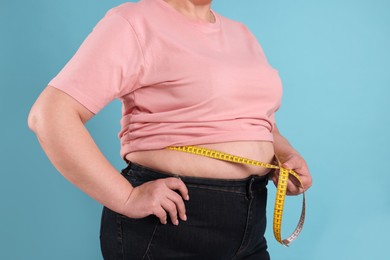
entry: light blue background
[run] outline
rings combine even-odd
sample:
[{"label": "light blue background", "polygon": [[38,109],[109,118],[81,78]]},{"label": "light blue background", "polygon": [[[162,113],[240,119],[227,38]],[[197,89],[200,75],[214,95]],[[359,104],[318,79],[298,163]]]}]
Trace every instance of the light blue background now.
[{"label": "light blue background", "polygon": [[[280,72],[284,85],[284,103],[277,115],[280,130],[307,159],[314,179],[314,185],[308,193],[307,218],[303,233],[289,249],[277,244],[272,235],[272,213],[275,188],[270,184],[268,238],[271,256],[277,260],[345,260],[390,259],[388,247],[390,228],[389,170],[390,124],[389,108],[390,88],[390,0],[248,0],[244,1],[214,0],[213,9],[223,15],[244,22],[259,39],[271,64]],[[64,66],[93,27],[108,9],[123,2],[118,0],[66,0],[43,0],[25,1],[0,0],[0,108],[1,130],[0,229],[0,259],[78,260],[101,259],[98,239],[101,206],[69,183],[54,169],[39,146],[35,136],[27,127],[27,117],[30,107],[51,78]],[[86,125],[109,160],[119,169],[125,166],[119,156],[119,143],[116,135],[119,130],[120,108],[119,102],[113,102]],[[294,227],[298,219],[301,197],[288,198],[283,232],[286,236]]]}]

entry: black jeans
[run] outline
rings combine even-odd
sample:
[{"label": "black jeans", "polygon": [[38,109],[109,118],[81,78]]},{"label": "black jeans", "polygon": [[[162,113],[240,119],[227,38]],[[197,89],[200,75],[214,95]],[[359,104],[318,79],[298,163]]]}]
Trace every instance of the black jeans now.
[{"label": "black jeans", "polygon": [[[140,219],[132,219],[112,211],[105,207],[103,207],[100,235],[102,253],[105,260],[160,259],[211,260],[249,259],[264,260],[270,259],[264,234],[266,226],[267,177],[251,176],[249,178],[237,180],[187,177],[180,177],[184,182],[189,190],[190,200],[185,202],[188,221],[180,221],[179,226],[174,226],[168,219],[168,224],[164,225],[160,223],[158,217],[150,216]],[[122,171],[122,175],[134,186],[138,186],[146,182],[161,178],[173,177],[173,175],[157,171],[131,162],[128,167]]]}]

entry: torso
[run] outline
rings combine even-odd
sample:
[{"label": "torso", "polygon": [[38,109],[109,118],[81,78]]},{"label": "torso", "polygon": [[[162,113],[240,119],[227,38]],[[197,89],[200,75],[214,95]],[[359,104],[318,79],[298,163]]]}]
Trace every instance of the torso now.
[{"label": "torso", "polygon": [[[270,169],[247,165],[243,165],[227,162],[192,154],[164,149],[162,150],[136,151],[126,155],[127,160],[153,169],[182,176],[188,176],[208,178],[229,179],[238,179],[245,178],[251,175],[266,175]],[[273,142],[257,141],[238,141],[232,142],[198,145],[198,146],[220,151],[268,163],[272,162],[274,155]]]},{"label": "torso", "polygon": [[130,23],[137,38],[137,45],[133,48],[141,48],[143,58],[133,64],[143,64],[134,71],[142,71],[137,77],[133,88],[123,91],[130,94],[122,96],[123,108],[122,130],[119,135],[122,143],[121,156],[125,156],[127,160],[153,169],[179,175],[212,178],[235,179],[245,178],[251,175],[265,175],[270,171],[264,168],[237,164],[161,148],[173,143],[186,143],[190,140],[197,140],[200,146],[268,163],[272,161],[274,156],[274,149],[272,141],[273,113],[279,108],[282,94],[282,84],[277,71],[269,64],[261,47],[250,31],[240,23],[216,14],[216,23],[201,23],[185,17],[163,1],[142,1],[137,4],[129,3],[116,11]]}]

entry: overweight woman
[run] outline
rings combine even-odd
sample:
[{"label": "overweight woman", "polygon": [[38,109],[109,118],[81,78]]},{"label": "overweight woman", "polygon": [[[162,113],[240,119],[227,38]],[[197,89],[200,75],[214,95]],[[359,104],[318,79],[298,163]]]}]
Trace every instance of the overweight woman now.
[{"label": "overweight woman", "polygon": [[[261,47],[249,30],[242,24],[219,15],[210,8],[211,0],[142,0],[136,3],[125,3],[108,11],[95,27],[66,66],[50,82],[33,105],[28,120],[29,127],[35,132],[42,147],[53,164],[65,178],[103,205],[100,235],[101,248],[104,259],[222,259],[269,259],[265,237],[266,217],[267,184],[269,177],[276,182],[277,172],[265,168],[232,163],[169,149],[171,147],[194,145],[270,163],[276,156],[286,168],[294,169],[301,177],[305,189],[310,188],[312,180],[305,161],[278,131],[274,115],[281,103],[282,87],[278,72],[269,65]],[[122,102],[121,130],[119,136],[121,143],[120,154],[127,166],[120,172],[112,166],[95,144],[84,124],[115,98]],[[290,180],[287,193],[291,195],[301,194],[304,190]]]}]

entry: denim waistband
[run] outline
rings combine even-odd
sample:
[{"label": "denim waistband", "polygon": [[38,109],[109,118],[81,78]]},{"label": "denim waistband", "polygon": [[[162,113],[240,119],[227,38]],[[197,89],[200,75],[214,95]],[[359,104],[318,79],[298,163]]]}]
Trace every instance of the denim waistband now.
[{"label": "denim waistband", "polygon": [[137,179],[137,182],[146,183],[144,182],[152,181],[158,179],[172,177],[180,178],[186,185],[199,187],[219,189],[238,193],[247,194],[251,191],[260,190],[266,187],[268,180],[268,175],[262,176],[255,175],[251,175],[246,178],[240,179],[223,179],[209,178],[197,177],[181,176],[170,173],[160,171],[137,164],[133,162],[129,162],[128,166],[121,171],[124,176],[131,176]]}]

